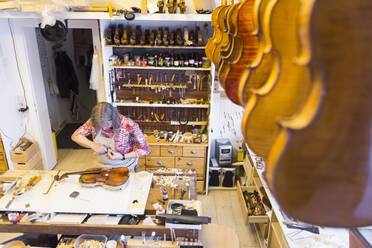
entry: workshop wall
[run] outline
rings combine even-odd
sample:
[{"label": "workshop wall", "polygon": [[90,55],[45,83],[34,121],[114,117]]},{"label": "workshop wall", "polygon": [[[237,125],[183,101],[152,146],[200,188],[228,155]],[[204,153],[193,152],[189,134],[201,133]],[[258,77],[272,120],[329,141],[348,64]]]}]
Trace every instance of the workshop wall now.
[{"label": "workshop wall", "polygon": [[231,142],[234,147],[234,158],[236,158],[236,152],[237,148],[241,145],[243,138],[241,130],[241,123],[244,110],[242,107],[235,104],[230,101],[221,87],[218,82],[215,82],[215,88],[213,91],[213,105],[211,115],[211,122],[210,120],[212,130],[211,133],[211,140],[212,142],[210,146],[211,152],[211,158],[215,158],[215,139],[224,138],[228,138]]},{"label": "workshop wall", "polygon": [[31,132],[27,129],[28,123],[28,112],[23,113],[18,111],[22,103],[25,102],[23,88],[19,72],[17,66],[16,55],[14,49],[11,33],[7,19],[0,19],[0,90],[0,114],[1,118],[0,125],[0,131],[2,134],[4,146],[8,161],[9,167],[13,168],[12,161],[11,163],[9,152],[17,143],[20,137]]}]

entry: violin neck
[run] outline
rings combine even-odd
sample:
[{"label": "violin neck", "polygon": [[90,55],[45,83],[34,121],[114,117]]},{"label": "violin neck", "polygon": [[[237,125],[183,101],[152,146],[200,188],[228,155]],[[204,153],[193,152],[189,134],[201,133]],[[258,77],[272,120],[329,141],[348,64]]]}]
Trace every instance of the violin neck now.
[{"label": "violin neck", "polygon": [[92,174],[101,173],[102,171],[102,169],[99,169],[95,170],[89,170],[74,172],[65,173],[64,175],[66,176],[71,175],[77,175]]}]

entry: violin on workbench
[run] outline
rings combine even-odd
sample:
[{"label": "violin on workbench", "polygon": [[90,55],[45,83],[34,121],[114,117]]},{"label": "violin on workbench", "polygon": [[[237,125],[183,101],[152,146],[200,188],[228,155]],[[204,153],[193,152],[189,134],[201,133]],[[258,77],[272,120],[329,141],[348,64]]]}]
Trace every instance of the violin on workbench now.
[{"label": "violin on workbench", "polygon": [[65,173],[60,176],[56,175],[55,178],[56,181],[60,181],[66,178],[70,175],[80,175],[79,182],[84,186],[93,186],[100,185],[104,187],[118,187],[124,185],[128,181],[129,177],[129,169],[125,167],[119,167],[117,168],[92,168],[82,171]]}]

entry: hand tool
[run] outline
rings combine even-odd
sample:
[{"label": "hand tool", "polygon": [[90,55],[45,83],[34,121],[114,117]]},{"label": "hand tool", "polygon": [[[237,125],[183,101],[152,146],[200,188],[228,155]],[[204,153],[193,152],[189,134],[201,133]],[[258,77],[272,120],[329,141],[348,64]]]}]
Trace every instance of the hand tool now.
[{"label": "hand tool", "polygon": [[[50,185],[47,191],[44,193],[42,194],[48,194],[51,189],[53,185],[56,180],[56,177],[53,177],[53,180]],[[61,170],[59,170],[56,175],[57,176],[60,174]]]}]

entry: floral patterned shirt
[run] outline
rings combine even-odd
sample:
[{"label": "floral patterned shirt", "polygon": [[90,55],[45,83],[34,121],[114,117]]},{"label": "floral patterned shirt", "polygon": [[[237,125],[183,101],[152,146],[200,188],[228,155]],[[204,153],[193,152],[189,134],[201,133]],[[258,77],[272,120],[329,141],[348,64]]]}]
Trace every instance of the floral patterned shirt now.
[{"label": "floral patterned shirt", "polygon": [[[134,151],[137,157],[145,156],[151,152],[151,151],[144,136],[137,123],[131,119],[127,117],[120,115],[121,124],[120,127],[120,132],[114,136],[113,129],[102,129],[101,134],[104,137],[109,138],[113,137],[115,145],[115,151],[124,154]],[[76,130],[73,135],[79,135],[87,136],[91,134],[94,139],[97,135],[93,126],[90,119]]]}]

